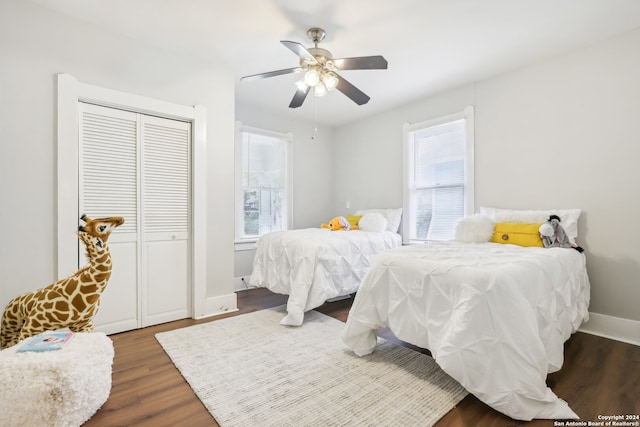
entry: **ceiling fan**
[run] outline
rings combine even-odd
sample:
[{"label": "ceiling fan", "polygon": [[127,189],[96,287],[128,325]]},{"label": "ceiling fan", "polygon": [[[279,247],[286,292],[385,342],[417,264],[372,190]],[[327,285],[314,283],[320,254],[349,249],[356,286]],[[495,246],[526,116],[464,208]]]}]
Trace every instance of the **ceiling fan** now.
[{"label": "ceiling fan", "polygon": [[296,84],[297,88],[289,107],[296,108],[302,105],[312,88],[315,96],[322,96],[333,89],[337,89],[359,105],[366,104],[371,98],[339,75],[336,71],[349,70],[380,69],[387,69],[388,64],[383,55],[335,59],[329,51],[318,47],[318,43],[324,39],[326,34],[323,29],[314,27],[307,31],[307,36],[314,42],[314,47],[306,48],[300,43],[289,41],[280,42],[300,58],[299,66],[291,68],[263,73],[242,77],[242,81],[257,80],[281,75],[304,72],[303,79]]}]

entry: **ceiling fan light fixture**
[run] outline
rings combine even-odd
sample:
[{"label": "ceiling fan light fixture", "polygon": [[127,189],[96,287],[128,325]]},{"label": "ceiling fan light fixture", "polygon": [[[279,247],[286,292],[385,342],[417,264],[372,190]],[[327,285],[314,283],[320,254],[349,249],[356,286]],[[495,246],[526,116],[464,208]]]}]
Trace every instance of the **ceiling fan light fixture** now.
[{"label": "ceiling fan light fixture", "polygon": [[332,72],[329,71],[322,74],[322,81],[327,90],[330,91],[334,90],[337,87],[338,83],[338,79],[336,74]]},{"label": "ceiling fan light fixture", "polygon": [[314,87],[320,83],[321,76],[319,71],[318,71],[316,67],[312,67],[314,68],[311,68],[305,73],[304,78],[304,82],[309,86]]},{"label": "ceiling fan light fixture", "polygon": [[324,84],[322,82],[314,86],[314,95],[318,97],[325,96],[328,92],[328,91]]},{"label": "ceiling fan light fixture", "polygon": [[333,61],[334,60],[329,59],[325,62],[324,66],[327,67],[325,68],[331,71],[337,71],[338,69],[338,68]]},{"label": "ceiling fan light fixture", "polygon": [[304,79],[300,79],[302,80],[298,80],[295,84],[297,89],[300,90],[306,90],[308,86],[305,82]]}]

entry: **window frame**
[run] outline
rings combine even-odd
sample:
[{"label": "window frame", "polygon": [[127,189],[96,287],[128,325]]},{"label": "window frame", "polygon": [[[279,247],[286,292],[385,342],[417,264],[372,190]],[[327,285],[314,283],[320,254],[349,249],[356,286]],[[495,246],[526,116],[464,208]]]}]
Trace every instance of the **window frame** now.
[{"label": "window frame", "polygon": [[242,237],[243,217],[243,153],[242,149],[243,143],[243,133],[248,133],[282,140],[286,142],[285,149],[285,164],[284,168],[285,176],[285,183],[284,190],[285,192],[283,212],[284,217],[283,224],[285,230],[291,229],[293,208],[293,184],[292,180],[293,174],[293,132],[284,133],[251,126],[245,125],[241,122],[237,120],[236,124],[235,141],[235,177],[234,181],[235,205],[234,213],[235,225],[235,250],[251,250],[255,249],[255,243],[261,236],[246,238]]},{"label": "window frame", "polygon": [[412,211],[411,194],[414,187],[414,147],[411,143],[410,134],[428,128],[463,119],[465,123],[465,131],[466,135],[464,163],[464,216],[473,215],[475,202],[474,155],[474,106],[467,106],[462,111],[413,124],[409,123],[403,123],[403,219],[402,232],[403,244],[411,244],[424,241],[410,238]]}]

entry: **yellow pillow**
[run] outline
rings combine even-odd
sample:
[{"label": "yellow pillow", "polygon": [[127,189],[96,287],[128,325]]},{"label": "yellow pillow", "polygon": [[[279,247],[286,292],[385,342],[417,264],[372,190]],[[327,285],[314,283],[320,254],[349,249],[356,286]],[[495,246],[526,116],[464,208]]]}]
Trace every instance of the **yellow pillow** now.
[{"label": "yellow pillow", "polygon": [[349,214],[347,217],[347,220],[352,227],[357,226],[359,221],[362,217],[362,215],[353,215]]},{"label": "yellow pillow", "polygon": [[536,224],[518,223],[496,223],[494,233],[491,242],[509,244],[513,244],[523,246],[533,246],[544,247],[539,231],[540,223]]}]

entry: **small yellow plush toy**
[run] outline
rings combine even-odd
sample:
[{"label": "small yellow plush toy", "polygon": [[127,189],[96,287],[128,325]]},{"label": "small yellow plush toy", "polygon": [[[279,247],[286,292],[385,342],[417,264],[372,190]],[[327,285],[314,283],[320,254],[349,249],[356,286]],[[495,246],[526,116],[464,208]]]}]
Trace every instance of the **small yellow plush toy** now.
[{"label": "small yellow plush toy", "polygon": [[327,228],[332,231],[347,230],[358,230],[358,225],[352,226],[346,218],[342,216],[338,216],[329,221],[329,224],[321,224],[321,228]]}]

